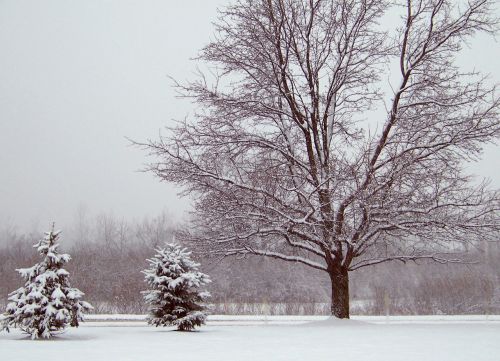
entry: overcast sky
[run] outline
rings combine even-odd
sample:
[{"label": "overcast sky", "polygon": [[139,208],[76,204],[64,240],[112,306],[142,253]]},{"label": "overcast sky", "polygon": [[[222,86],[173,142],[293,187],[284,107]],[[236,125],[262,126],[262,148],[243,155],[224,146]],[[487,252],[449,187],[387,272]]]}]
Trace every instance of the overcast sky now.
[{"label": "overcast sky", "polygon": [[[77,208],[83,206],[94,214],[105,212],[130,219],[156,215],[164,210],[179,216],[187,207],[187,201],[178,199],[175,188],[158,182],[152,175],[138,172],[145,160],[144,153],[128,145],[127,137],[142,140],[157,137],[158,131],[172,119],[182,118],[191,111],[189,104],[176,100],[167,74],[180,80],[191,78],[195,65],[188,60],[210,39],[217,6],[224,4],[225,0],[142,1],[110,0],[50,1],[0,0],[0,227],[6,224],[17,225],[21,228],[45,228],[54,220],[62,227],[74,219]],[[482,35],[464,53],[460,61],[490,74],[495,81],[500,81],[500,44]],[[483,161],[471,168],[478,174],[490,178],[496,187],[500,186],[498,167],[498,147],[488,147]]]}]

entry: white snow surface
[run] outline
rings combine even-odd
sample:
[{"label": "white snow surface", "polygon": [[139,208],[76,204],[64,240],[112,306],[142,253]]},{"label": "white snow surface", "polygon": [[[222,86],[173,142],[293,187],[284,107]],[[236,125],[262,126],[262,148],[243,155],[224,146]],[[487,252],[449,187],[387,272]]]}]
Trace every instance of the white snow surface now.
[{"label": "white snow surface", "polygon": [[[32,341],[17,329],[12,329],[10,334],[0,332],[0,347],[2,360],[14,361],[21,360],[54,361],[56,355],[68,355],[72,361],[93,361],[116,360],[124,361],[191,360],[243,361],[250,360],[298,360],[305,361],[309,360],[390,361],[442,361],[453,360],[500,361],[500,320],[498,316],[460,322],[441,322],[434,320],[400,323],[373,323],[357,320],[353,321],[319,318],[311,323],[304,322],[304,318],[293,321],[294,317],[281,317],[281,321],[290,320],[289,324],[265,324],[244,325],[244,317],[236,321],[233,316],[212,316],[207,325],[194,332],[178,332],[171,328],[158,328],[145,326],[138,316],[135,321],[95,321],[84,323],[77,329],[72,328],[52,339]],[[258,317],[247,316],[246,321],[258,321]],[[221,324],[224,320],[233,324]],[[128,327],[129,322],[137,327]],[[126,320],[118,317],[114,320]]]},{"label": "white snow surface", "polygon": [[[407,316],[359,316],[355,315],[350,317],[352,320],[378,324],[383,323],[397,323],[401,324],[410,323],[410,324],[423,323],[427,324],[432,323],[485,323],[498,322],[500,325],[500,315],[429,315]],[[264,324],[299,324],[317,321],[323,321],[328,319],[328,316],[301,315],[209,315],[207,318],[207,324],[255,325]],[[146,321],[147,315],[133,314],[90,314],[85,316],[86,324],[94,326],[103,325],[101,326],[120,325],[124,322],[138,326],[143,326]]]}]

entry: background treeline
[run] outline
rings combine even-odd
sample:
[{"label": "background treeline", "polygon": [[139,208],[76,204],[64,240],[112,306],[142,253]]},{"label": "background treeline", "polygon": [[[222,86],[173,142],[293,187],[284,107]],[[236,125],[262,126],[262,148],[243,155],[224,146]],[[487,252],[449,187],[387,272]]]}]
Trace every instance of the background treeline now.
[{"label": "background treeline", "polygon": [[[500,314],[500,249],[498,244],[486,244],[471,251],[479,263],[468,265],[423,263],[419,265],[390,263],[360,270],[352,274],[351,293],[352,313],[369,315],[454,314]],[[145,313],[146,309],[140,292],[146,288],[142,271],[147,265],[146,258],[153,256],[154,248],[167,241],[172,241],[175,226],[165,213],[157,217],[137,222],[128,222],[109,215],[102,215],[91,219],[80,219],[73,225],[64,228],[61,237],[61,250],[70,253],[73,258],[66,269],[71,273],[72,283],[86,293],[85,299],[92,303],[98,313]],[[212,295],[213,313],[222,314],[328,314],[330,287],[326,274],[299,265],[255,257],[238,259],[208,260],[198,258],[204,272],[208,273],[213,281],[209,288]],[[4,310],[8,293],[21,286],[21,279],[14,269],[32,266],[38,259],[38,254],[32,246],[42,236],[43,232],[21,233],[14,228],[4,227],[0,232],[0,308]]]}]

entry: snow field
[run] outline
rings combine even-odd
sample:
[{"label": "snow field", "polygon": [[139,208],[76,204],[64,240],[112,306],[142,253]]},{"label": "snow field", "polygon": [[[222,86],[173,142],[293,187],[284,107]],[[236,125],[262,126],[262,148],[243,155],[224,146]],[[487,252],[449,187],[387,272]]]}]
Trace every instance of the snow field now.
[{"label": "snow field", "polygon": [[171,328],[159,328],[143,326],[136,320],[137,327],[118,326],[114,327],[92,327],[100,324],[104,326],[107,322],[90,322],[77,329],[71,329],[51,340],[39,340],[33,341],[16,329],[0,334],[1,359],[11,361],[53,361],[60,356],[72,361],[94,361],[115,360],[119,361],[198,360],[236,361],[259,360],[309,360],[390,361],[435,361],[460,361],[464,360],[485,361],[500,361],[500,322],[434,323],[376,324],[353,320],[325,320],[308,323],[280,325],[266,324],[247,326],[236,323],[232,326],[217,325],[210,320],[208,325],[195,332],[178,332]]},{"label": "snow field", "polygon": [[[500,315],[429,315],[407,316],[361,316],[353,315],[350,319],[372,323],[388,323],[392,324],[397,323],[403,324],[408,323],[424,323],[428,324],[433,323],[483,323],[500,322]],[[312,315],[289,315],[285,316],[281,315],[209,315],[206,322],[210,325],[220,325],[224,324],[233,325],[288,324],[299,324],[308,322],[328,320],[328,316]],[[139,326],[145,325],[147,315],[129,314],[91,314],[85,316],[85,322],[82,326],[96,326],[100,325],[104,326],[113,324],[121,325],[125,322]]]}]

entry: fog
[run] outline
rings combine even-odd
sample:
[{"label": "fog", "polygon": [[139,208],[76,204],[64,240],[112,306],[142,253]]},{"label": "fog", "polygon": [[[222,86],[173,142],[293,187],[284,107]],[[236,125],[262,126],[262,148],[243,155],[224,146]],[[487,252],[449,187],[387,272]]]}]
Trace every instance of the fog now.
[{"label": "fog", "polygon": [[[84,208],[93,213],[112,213],[122,217],[138,219],[165,211],[179,219],[188,207],[188,201],[179,199],[176,188],[160,182],[150,174],[139,172],[146,159],[144,152],[131,146],[126,137],[141,141],[150,138],[155,138],[162,127],[193,112],[192,105],[176,98],[167,74],[180,80],[192,78],[195,65],[190,59],[209,41],[213,31],[211,23],[216,17],[216,8],[227,1],[222,0],[146,1],[103,0],[67,1],[32,1],[2,0],[0,7],[0,225],[13,225],[22,229],[45,228],[53,221],[62,226],[74,220],[76,214]],[[474,40],[459,59],[461,64],[490,74],[493,81],[500,81],[498,65],[500,45],[489,37],[481,36]],[[470,167],[471,171],[482,177],[490,178],[494,187],[500,186],[500,175],[498,171],[498,147],[488,146],[481,162]]]},{"label": "fog", "polygon": [[164,209],[178,215],[186,206],[186,202],[178,199],[175,188],[160,183],[148,174],[138,172],[145,160],[144,153],[130,146],[125,136],[140,140],[157,136],[158,130],[174,118],[181,118],[189,112],[189,104],[176,100],[167,75],[182,79],[188,77],[194,68],[189,61],[208,40],[218,1],[73,1],[0,1],[0,140],[0,222],[26,227],[46,226],[53,220],[62,225],[72,220],[77,208],[84,207],[94,212],[111,212],[124,217],[140,217],[157,214]]}]

